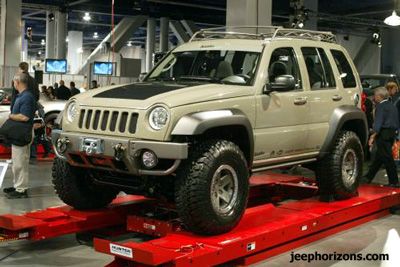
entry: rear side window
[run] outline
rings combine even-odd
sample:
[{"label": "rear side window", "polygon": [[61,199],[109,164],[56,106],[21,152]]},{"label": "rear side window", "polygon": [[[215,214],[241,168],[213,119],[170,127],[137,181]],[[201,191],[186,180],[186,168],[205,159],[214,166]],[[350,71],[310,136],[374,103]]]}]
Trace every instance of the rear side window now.
[{"label": "rear side window", "polygon": [[331,66],[324,50],[320,48],[308,47],[301,48],[306,65],[310,83],[311,90],[317,90],[321,89],[334,88],[336,86],[334,77]]},{"label": "rear side window", "polygon": [[344,88],[352,88],[356,87],[356,83],[355,76],[350,65],[350,64],[347,59],[343,52],[338,50],[331,50],[334,59],[338,69]]}]

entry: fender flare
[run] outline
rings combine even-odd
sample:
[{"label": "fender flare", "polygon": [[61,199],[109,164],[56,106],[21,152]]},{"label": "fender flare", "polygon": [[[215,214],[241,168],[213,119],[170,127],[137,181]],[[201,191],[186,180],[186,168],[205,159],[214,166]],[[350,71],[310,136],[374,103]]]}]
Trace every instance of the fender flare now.
[{"label": "fender flare", "polygon": [[354,106],[347,105],[338,107],[334,110],[329,122],[329,130],[326,138],[324,143],[321,148],[320,153],[320,157],[322,157],[329,153],[336,139],[343,127],[346,122],[351,121],[358,121],[359,124],[358,127],[362,127],[362,129],[359,129],[364,136],[361,136],[360,140],[363,147],[365,147],[367,143],[368,135],[368,127],[365,113],[358,108]]},{"label": "fender flare", "polygon": [[252,163],[254,155],[254,140],[253,129],[251,124],[249,120],[245,114],[239,110],[231,109],[226,109],[224,110],[205,111],[188,114],[179,119],[177,123],[174,127],[171,133],[172,136],[192,136],[204,134],[207,130],[218,127],[229,126],[242,126],[246,129],[249,140],[250,150],[249,160],[249,164],[253,164]]}]

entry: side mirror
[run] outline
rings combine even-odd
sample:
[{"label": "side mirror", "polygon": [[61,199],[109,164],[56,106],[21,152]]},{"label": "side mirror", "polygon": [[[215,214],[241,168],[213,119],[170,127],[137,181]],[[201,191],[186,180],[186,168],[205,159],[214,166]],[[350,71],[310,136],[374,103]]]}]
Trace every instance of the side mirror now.
[{"label": "side mirror", "polygon": [[144,72],[146,73],[140,73],[139,78],[138,76],[138,81],[141,82],[142,82],[147,75],[149,73]]},{"label": "side mirror", "polygon": [[294,90],[296,87],[296,82],[293,76],[291,75],[282,75],[275,78],[275,81],[268,84],[266,88],[266,92],[271,92],[273,91],[282,92]]}]

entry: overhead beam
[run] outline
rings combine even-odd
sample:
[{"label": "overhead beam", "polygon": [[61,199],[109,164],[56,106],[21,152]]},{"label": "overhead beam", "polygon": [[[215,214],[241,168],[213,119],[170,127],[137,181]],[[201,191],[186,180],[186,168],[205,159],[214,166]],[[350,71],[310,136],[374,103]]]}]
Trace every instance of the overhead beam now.
[{"label": "overhead beam", "polygon": [[147,16],[138,16],[134,17],[126,17],[122,19],[114,29],[114,32],[110,32],[101,42],[91,54],[83,64],[79,72],[81,74],[85,73],[85,71],[90,71],[90,64],[104,51],[108,51],[104,49],[109,47],[108,53],[112,50],[119,52],[122,47],[126,44],[136,30],[144,24],[147,19]]},{"label": "overhead beam", "polygon": [[190,36],[188,34],[185,30],[180,21],[170,21],[170,27],[172,31],[175,35],[180,43],[184,43],[189,41],[190,40]]},{"label": "overhead beam", "polygon": [[68,4],[69,7],[85,3],[91,1],[89,0],[77,0],[79,1],[75,1],[73,2]]},{"label": "overhead beam", "polygon": [[191,36],[195,35],[193,34],[200,30],[194,22],[190,20],[181,20],[182,25],[187,32],[187,33]]},{"label": "overhead beam", "polygon": [[225,11],[226,11],[226,8],[219,7],[215,6],[205,5],[195,4],[184,2],[171,1],[163,0],[148,0],[148,2],[158,3],[162,4],[179,6],[183,6],[196,8],[212,10]]},{"label": "overhead beam", "polygon": [[22,18],[27,18],[37,15],[42,14],[46,11],[44,10],[39,10],[37,11],[36,11],[23,15]]}]

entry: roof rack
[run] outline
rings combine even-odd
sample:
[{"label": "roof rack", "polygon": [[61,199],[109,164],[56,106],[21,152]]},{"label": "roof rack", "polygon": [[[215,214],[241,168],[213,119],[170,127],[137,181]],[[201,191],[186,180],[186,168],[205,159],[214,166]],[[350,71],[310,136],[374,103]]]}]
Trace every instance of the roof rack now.
[{"label": "roof rack", "polygon": [[203,29],[195,33],[189,42],[196,41],[218,39],[242,39],[265,40],[270,39],[270,40],[291,38],[300,39],[312,40],[325,42],[332,43],[336,43],[336,39],[335,35],[330,32],[325,32],[296,29],[286,28],[275,26],[226,26],[228,27],[223,27]]}]

